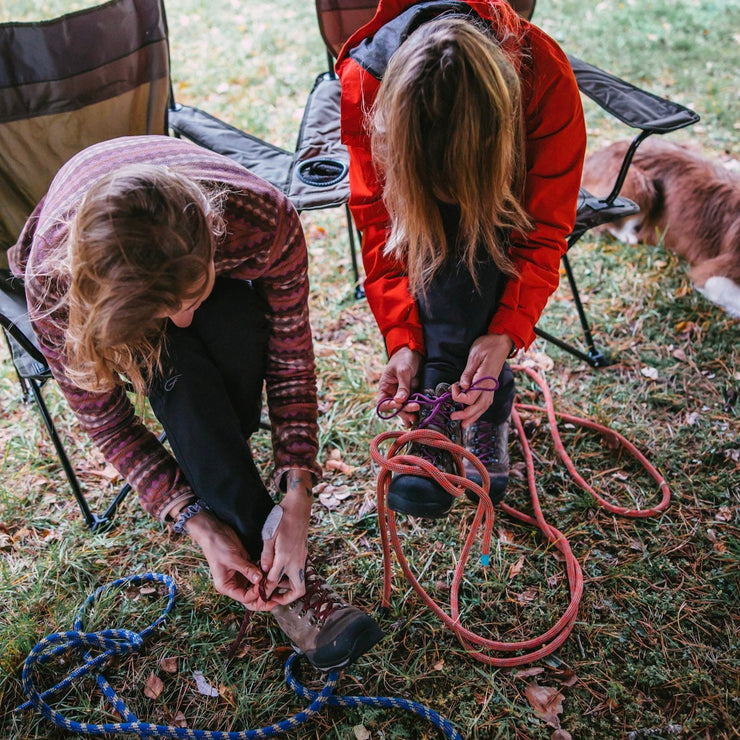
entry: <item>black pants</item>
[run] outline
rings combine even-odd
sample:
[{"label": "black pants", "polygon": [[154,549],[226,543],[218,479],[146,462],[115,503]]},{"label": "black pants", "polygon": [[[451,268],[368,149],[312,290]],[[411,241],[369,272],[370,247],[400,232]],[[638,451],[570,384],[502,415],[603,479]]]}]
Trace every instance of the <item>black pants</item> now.
[{"label": "black pants", "polygon": [[[458,381],[466,365],[470,348],[475,339],[486,334],[505,287],[506,278],[483,249],[478,252],[478,289],[467,267],[455,258],[458,212],[455,206],[440,204],[440,212],[442,216],[451,256],[434,277],[425,297],[418,301],[427,354],[423,370],[422,389],[434,389],[439,382],[453,383]],[[492,405],[480,418],[497,424],[509,417],[514,400],[515,386],[513,374],[508,364],[504,364]]]},{"label": "black pants", "polygon": [[274,504],[256,468],[247,441],[259,425],[269,329],[265,304],[251,285],[242,281],[218,278],[210,297],[196,310],[190,327],[181,329],[168,322],[166,353],[163,375],[152,384],[149,398],[153,411],[163,426],[178,464],[198,497],[206,501],[218,516],[238,533],[252,559],[257,560],[262,549],[261,527]]}]

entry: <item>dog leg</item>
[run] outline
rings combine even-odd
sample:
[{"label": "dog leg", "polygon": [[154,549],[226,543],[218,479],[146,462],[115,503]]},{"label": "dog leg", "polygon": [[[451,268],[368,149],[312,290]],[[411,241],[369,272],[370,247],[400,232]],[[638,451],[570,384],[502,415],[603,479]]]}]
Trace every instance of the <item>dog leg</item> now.
[{"label": "dog leg", "polygon": [[695,286],[707,299],[721,307],[733,317],[740,318],[740,284],[726,275],[737,269],[735,259],[730,254],[724,254],[699,264],[692,268],[690,272],[691,279]]}]

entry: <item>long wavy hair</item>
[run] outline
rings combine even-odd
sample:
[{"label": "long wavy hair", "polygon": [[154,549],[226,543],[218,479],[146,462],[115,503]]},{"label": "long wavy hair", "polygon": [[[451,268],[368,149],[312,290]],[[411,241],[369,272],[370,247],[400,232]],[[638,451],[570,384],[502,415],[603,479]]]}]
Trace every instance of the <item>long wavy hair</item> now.
[{"label": "long wavy hair", "polygon": [[89,188],[70,225],[66,261],[71,285],[67,294],[68,322],[66,337],[67,373],[73,382],[88,390],[109,390],[121,382],[121,375],[129,379],[140,400],[145,395],[148,382],[161,365],[167,314],[179,311],[183,303],[199,296],[206,287],[216,244],[224,229],[219,206],[222,194],[168,168],[152,165],[131,165],[116,170],[100,178]]},{"label": "long wavy hair", "polygon": [[[371,114],[371,141],[374,163],[383,182],[383,198],[390,217],[390,229],[385,252],[406,265],[412,295],[424,294],[437,269],[444,263],[450,253],[437,201],[458,204],[460,217],[456,250],[477,284],[476,254],[481,244],[501,271],[510,276],[517,274],[507,252],[507,231],[513,229],[528,231],[532,225],[521,204],[525,167],[523,120],[519,75],[516,64],[482,25],[467,18],[443,15],[418,27],[391,57]],[[508,36],[504,43],[509,50],[514,45]]]}]

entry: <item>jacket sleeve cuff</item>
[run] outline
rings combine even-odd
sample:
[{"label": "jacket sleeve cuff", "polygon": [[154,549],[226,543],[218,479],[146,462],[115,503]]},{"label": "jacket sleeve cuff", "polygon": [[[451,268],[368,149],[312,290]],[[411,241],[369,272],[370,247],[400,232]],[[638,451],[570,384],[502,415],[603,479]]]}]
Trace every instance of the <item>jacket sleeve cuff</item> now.
[{"label": "jacket sleeve cuff", "polygon": [[407,347],[424,355],[425,351],[422,329],[401,326],[399,327],[392,327],[385,336],[385,339],[388,357],[392,357],[395,352],[404,347]]}]

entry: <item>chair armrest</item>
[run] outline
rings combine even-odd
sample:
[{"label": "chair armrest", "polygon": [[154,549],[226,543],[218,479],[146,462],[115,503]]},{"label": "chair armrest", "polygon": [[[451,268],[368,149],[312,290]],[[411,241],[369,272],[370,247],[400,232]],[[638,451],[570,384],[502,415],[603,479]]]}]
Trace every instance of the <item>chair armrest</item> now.
[{"label": "chair armrest", "polygon": [[268,143],[232,126],[197,108],[178,104],[168,111],[169,126],[176,135],[183,137],[213,152],[227,156],[269,182],[284,193],[288,193],[293,155],[286,150]]},{"label": "chair armrest", "polygon": [[696,123],[700,118],[696,112],[681,105],[643,90],[625,81],[573,56],[567,55],[580,91],[609,113],[628,126],[648,132],[661,134],[677,130]]}]

